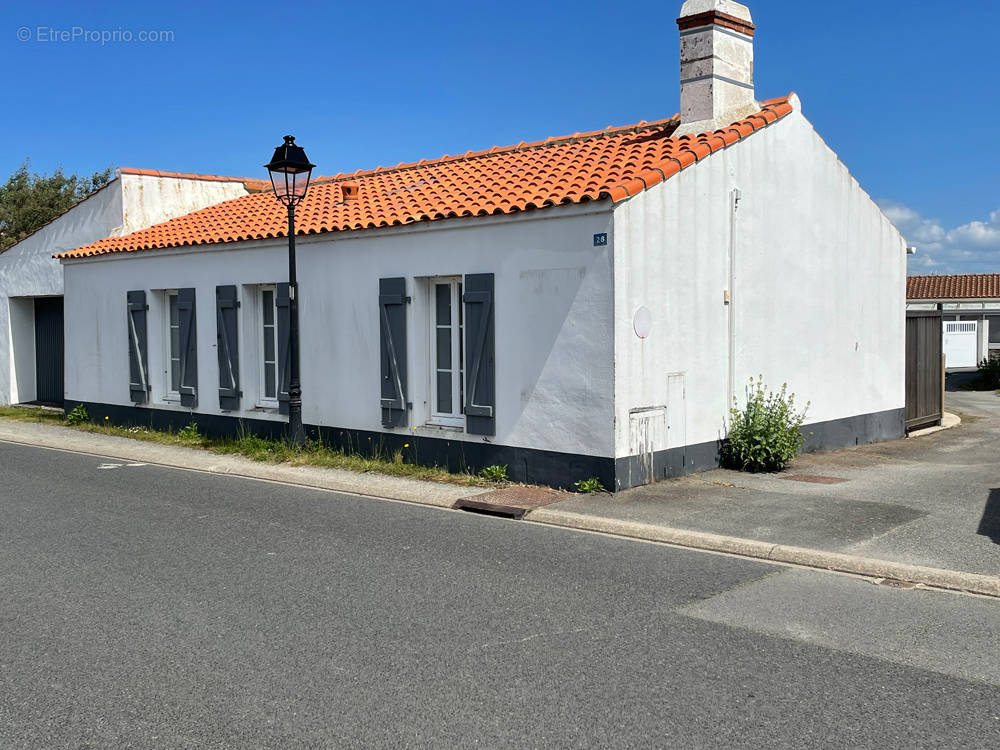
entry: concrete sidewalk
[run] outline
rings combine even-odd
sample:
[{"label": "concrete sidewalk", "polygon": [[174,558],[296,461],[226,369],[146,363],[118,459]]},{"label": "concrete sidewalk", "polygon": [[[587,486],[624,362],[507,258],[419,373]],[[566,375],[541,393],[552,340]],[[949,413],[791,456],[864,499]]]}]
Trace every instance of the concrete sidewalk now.
[{"label": "concrete sidewalk", "polygon": [[[595,530],[782,561],[892,578],[912,566],[992,579],[986,589],[1000,591],[1000,433],[1000,397],[991,392],[949,392],[948,409],[964,417],[959,427],[916,438],[834,452],[801,456],[783,474],[755,475],[719,470],[656,484],[612,495],[578,495],[528,514],[528,520]],[[867,562],[845,568],[844,556]],[[933,585],[925,571],[920,582]]]},{"label": "concrete sidewalk", "polygon": [[0,441],[11,442],[91,454],[102,457],[300,485],[313,488],[450,508],[459,500],[492,491],[488,488],[469,487],[379,474],[361,473],[337,469],[258,462],[239,456],[217,454],[195,448],[163,445],[121,437],[80,431],[52,424],[22,422],[0,419]]}]

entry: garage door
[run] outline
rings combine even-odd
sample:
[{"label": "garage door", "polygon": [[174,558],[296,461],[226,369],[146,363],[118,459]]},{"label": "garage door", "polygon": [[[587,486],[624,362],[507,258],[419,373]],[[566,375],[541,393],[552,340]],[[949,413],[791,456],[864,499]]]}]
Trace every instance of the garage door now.
[{"label": "garage door", "polygon": [[943,347],[946,358],[946,365],[947,369],[958,368],[970,368],[978,366],[978,321],[955,321],[945,323],[943,338]]},{"label": "garage door", "polygon": [[34,304],[35,322],[36,373],[37,401],[61,406],[64,399],[64,379],[63,298],[58,297],[36,298]]}]

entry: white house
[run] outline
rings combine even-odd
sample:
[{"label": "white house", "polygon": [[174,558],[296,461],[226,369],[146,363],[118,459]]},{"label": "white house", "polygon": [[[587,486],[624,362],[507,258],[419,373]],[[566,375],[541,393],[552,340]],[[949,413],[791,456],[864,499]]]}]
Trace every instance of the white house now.
[{"label": "white house", "polygon": [[227,199],[248,194],[247,185],[258,190],[263,184],[258,180],[123,168],[116,170],[114,179],[0,255],[0,405],[36,401],[63,402],[63,269],[53,255],[110,236],[124,235]]},{"label": "white house", "polygon": [[992,356],[1000,356],[1000,273],[987,274],[933,275],[907,277],[907,310],[942,310],[943,350],[948,371],[957,371],[977,368],[980,362]]},{"label": "white house", "polygon": [[[900,437],[904,431],[905,244],[901,236],[805,119],[796,95],[756,103],[752,77],[754,27],[747,7],[728,0],[689,0],[681,11],[682,116],[328,178],[313,184],[297,215],[303,417],[309,432],[354,449],[403,450],[408,459],[460,468],[506,463],[512,479],[563,486],[592,475],[619,489],[717,465],[729,407],[758,373],[775,388],[785,381],[808,407],[809,448],[832,448]],[[268,193],[240,197],[129,235],[104,239],[60,255],[66,275],[68,404],[86,403],[93,418],[179,426],[194,419],[203,430],[283,432],[287,394],[287,245],[284,208]]]}]

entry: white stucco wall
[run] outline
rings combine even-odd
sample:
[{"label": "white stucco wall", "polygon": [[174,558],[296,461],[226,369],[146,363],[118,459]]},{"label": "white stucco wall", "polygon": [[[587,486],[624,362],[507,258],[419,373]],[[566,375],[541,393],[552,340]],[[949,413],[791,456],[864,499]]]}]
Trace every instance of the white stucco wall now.
[{"label": "white stucco wall", "polygon": [[111,236],[126,234],[216,203],[247,194],[243,182],[142,175],[120,172],[113,181],[19,243],[0,255],[0,404],[24,402],[35,399],[33,315],[26,319],[22,308],[16,322],[11,316],[12,299],[24,298],[24,304],[32,304],[29,298],[64,294],[62,266],[51,256]]},{"label": "white stucco wall", "polygon": [[[610,231],[611,207],[607,203],[553,208],[519,216],[460,219],[412,227],[298,238],[303,416],[305,423],[381,432],[379,355],[378,278],[404,276],[413,302],[408,308],[408,374],[411,423],[420,435],[479,441],[485,438],[425,426],[429,393],[429,312],[417,278],[487,272],[495,273],[495,306],[497,417],[495,444],[610,457],[613,451],[613,357],[610,247],[594,247],[594,234]],[[150,368],[154,378],[153,406],[178,409],[163,403],[163,318],[152,290],[195,286],[197,297],[199,404],[195,412],[269,419],[280,416],[254,408],[253,388],[259,363],[251,339],[256,329],[248,323],[252,286],[287,279],[287,244],[282,240],[149,252],[65,264],[67,360],[66,389],[68,399],[129,406],[126,324],[126,291],[149,289]],[[215,286],[227,284],[241,285],[241,376],[244,393],[241,412],[222,412],[218,407]]]},{"label": "white stucco wall", "polygon": [[[122,197],[120,181],[115,180],[5,252],[0,255],[0,404],[15,403],[34,399],[34,352],[33,313],[30,317],[31,325],[25,325],[24,305],[15,309],[13,322],[11,315],[12,303],[18,304],[11,298],[61,295],[63,291],[62,268],[52,255],[104,238],[121,225]],[[18,373],[19,363],[24,369]],[[32,304],[30,300],[24,300],[25,304]]]},{"label": "white stucco wall", "polygon": [[[730,227],[735,225],[732,297],[735,396],[742,397],[748,378],[760,374],[773,389],[786,382],[801,402],[811,401],[806,424],[902,408],[904,404],[905,241],[797,109],[791,115],[615,207],[616,457],[714,441],[725,435],[729,381],[729,311],[723,297],[729,286]],[[633,314],[642,305],[652,311],[653,327],[650,337],[641,341],[633,331]],[[733,189],[742,191],[734,223],[730,222]]]},{"label": "white stucco wall", "polygon": [[193,179],[131,174],[126,172],[121,174],[123,201],[122,228],[115,235],[124,235],[223,201],[247,195],[243,182],[201,179]]}]

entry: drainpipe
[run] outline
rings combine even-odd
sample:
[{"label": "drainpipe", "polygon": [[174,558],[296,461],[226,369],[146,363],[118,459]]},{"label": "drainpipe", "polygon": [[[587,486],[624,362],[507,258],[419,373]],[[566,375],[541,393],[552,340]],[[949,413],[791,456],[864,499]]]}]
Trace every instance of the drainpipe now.
[{"label": "drainpipe", "polygon": [[728,370],[726,415],[732,406],[735,395],[735,326],[734,291],[736,271],[737,214],[741,198],[741,192],[739,188],[734,188],[731,193],[730,214],[730,230],[728,252],[728,287],[724,296],[724,302],[727,307],[728,339]]}]

